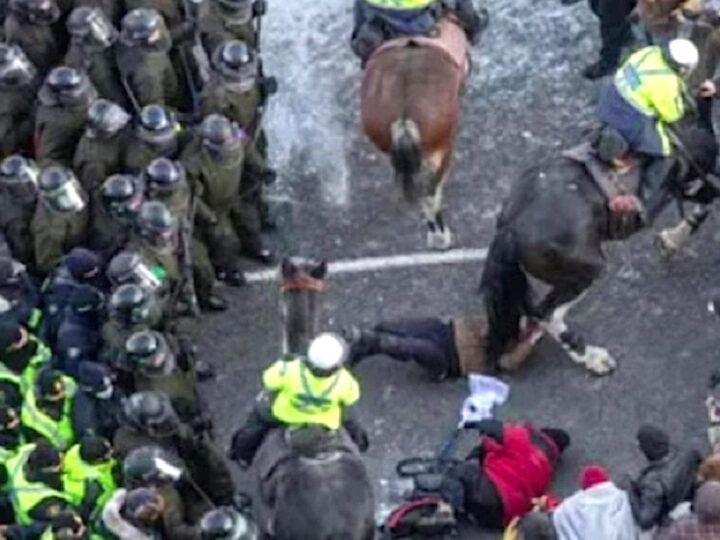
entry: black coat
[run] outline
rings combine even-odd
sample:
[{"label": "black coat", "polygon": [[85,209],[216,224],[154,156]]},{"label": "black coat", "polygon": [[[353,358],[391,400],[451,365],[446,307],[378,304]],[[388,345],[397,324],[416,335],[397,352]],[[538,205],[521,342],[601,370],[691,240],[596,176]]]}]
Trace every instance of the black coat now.
[{"label": "black coat", "polygon": [[701,460],[701,455],[694,449],[679,450],[673,448],[665,457],[649,463],[636,480],[632,482],[628,493],[634,518],[640,527],[645,530],[660,524],[673,509],[680,503],[691,499],[693,492],[696,472]]}]

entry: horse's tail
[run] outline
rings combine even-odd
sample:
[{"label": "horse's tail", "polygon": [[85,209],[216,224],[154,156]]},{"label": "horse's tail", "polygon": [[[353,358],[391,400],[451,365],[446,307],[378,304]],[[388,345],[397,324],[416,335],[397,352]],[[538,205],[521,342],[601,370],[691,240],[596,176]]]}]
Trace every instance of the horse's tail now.
[{"label": "horse's tail", "polygon": [[496,368],[500,359],[509,343],[518,336],[528,289],[527,278],[520,266],[518,248],[514,233],[505,227],[499,230],[491,243],[481,279],[480,290],[484,301],[488,325],[485,349],[487,366]]},{"label": "horse's tail", "polygon": [[404,196],[409,201],[415,200],[416,196],[415,176],[422,166],[422,156],[420,142],[420,131],[415,121],[407,118],[401,118],[391,123],[391,160],[397,179],[401,182]]}]

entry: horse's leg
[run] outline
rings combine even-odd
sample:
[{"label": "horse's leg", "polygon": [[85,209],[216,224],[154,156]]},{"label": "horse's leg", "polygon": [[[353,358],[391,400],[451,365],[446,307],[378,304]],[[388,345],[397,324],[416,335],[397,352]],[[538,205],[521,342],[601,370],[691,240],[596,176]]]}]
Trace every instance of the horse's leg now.
[{"label": "horse's leg", "polygon": [[688,216],[680,220],[678,224],[672,227],[665,228],[658,233],[655,240],[655,245],[663,256],[669,257],[675,254],[690,237],[691,235],[695,233],[708,216],[710,212],[710,204],[698,204],[693,207],[692,213]]},{"label": "horse's leg", "polygon": [[442,211],[443,195],[443,189],[449,177],[450,167],[446,165],[434,176],[440,180],[430,184],[431,188],[423,196],[421,203],[422,211],[428,228],[427,239],[428,248],[442,250],[450,249],[453,245],[454,239],[452,232],[444,219]]},{"label": "horse's leg", "polygon": [[541,327],[558,341],[568,353],[572,360],[583,365],[592,372],[599,375],[605,375],[615,369],[616,363],[607,350],[601,347],[586,345],[581,337],[568,329],[565,318],[570,309],[583,298],[589,286],[589,282],[586,287],[555,287],[543,302],[545,309],[551,312],[549,317],[540,321]]}]

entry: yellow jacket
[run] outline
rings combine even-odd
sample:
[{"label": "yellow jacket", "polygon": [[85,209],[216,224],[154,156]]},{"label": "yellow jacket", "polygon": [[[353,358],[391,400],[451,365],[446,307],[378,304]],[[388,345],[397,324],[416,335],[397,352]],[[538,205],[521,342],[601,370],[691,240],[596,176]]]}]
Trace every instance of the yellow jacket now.
[{"label": "yellow jacket", "polygon": [[354,377],[343,367],[329,377],[316,377],[300,358],[291,361],[279,360],[265,370],[262,377],[264,388],[277,394],[272,407],[272,414],[280,421],[289,425],[320,424],[332,430],[338,429],[341,425],[343,408],[353,405],[360,397],[359,385]]}]

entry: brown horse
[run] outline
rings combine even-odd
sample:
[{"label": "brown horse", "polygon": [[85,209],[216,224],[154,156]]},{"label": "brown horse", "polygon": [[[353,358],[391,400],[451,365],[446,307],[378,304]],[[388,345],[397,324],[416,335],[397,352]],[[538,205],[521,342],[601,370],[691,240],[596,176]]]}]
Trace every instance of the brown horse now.
[{"label": "brown horse", "polygon": [[371,56],[364,71],[361,90],[361,103],[363,127],[368,137],[377,148],[390,157],[397,181],[401,184],[406,201],[415,202],[419,197],[428,228],[428,246],[437,249],[446,249],[452,246],[452,235],[442,216],[442,189],[449,175],[454,141],[459,118],[460,98],[467,72],[467,42],[464,31],[451,18],[444,18],[439,25],[439,33],[436,38],[418,37],[403,37],[388,42],[378,48]]}]

